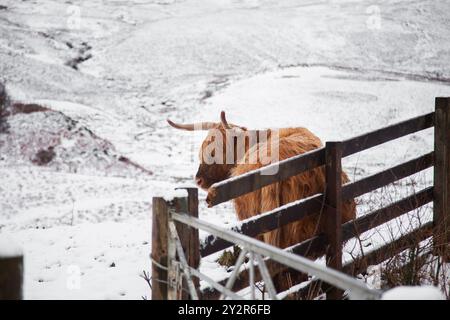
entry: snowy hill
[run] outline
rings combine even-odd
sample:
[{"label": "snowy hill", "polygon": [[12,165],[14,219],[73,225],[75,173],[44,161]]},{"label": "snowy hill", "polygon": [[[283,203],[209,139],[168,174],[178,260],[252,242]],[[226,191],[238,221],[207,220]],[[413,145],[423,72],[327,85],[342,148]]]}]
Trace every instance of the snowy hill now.
[{"label": "snowy hill", "polygon": [[[196,169],[198,147],[205,133],[187,134],[166,126],[165,118],[184,122],[205,120],[217,122],[220,110],[226,110],[230,120],[250,128],[294,126],[307,126],[324,141],[346,138],[433,110],[435,96],[450,96],[450,14],[450,3],[446,1],[378,0],[280,1],[268,0],[74,1],[40,0],[35,2],[3,0],[0,10],[0,82],[5,83],[13,100],[41,106],[46,109],[30,113],[16,112],[8,116],[9,134],[0,134],[0,232],[10,232],[25,249],[25,298],[117,298],[138,299],[150,293],[139,273],[150,268],[151,197],[171,191],[180,184],[191,183]],[[347,159],[343,165],[354,180],[430,150],[432,146],[432,129]],[[201,217],[217,224],[230,225],[237,221],[229,203],[207,210],[201,193]],[[221,277],[226,271],[209,258],[201,267],[214,277]],[[79,288],[69,287],[66,282],[74,275],[81,279]],[[359,214],[370,208],[363,198]],[[430,182],[429,172],[423,178],[423,185]]]},{"label": "snowy hill", "polygon": [[122,176],[151,175],[152,172],[140,167],[116,152],[114,146],[109,142],[98,137],[90,130],[64,114],[36,104],[13,103],[10,110],[6,110],[8,128],[6,132],[0,136],[0,145],[2,149],[2,155],[0,160],[4,166],[36,165],[63,172],[85,174],[102,173],[112,176]]}]

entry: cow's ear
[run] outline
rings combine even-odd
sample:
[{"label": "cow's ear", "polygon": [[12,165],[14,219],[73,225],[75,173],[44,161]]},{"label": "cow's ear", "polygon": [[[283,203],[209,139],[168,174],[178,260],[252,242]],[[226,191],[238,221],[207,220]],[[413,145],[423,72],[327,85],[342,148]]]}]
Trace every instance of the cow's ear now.
[{"label": "cow's ear", "polygon": [[247,131],[247,128],[243,126],[239,126],[231,123],[229,124],[232,129],[237,132],[243,131]]},{"label": "cow's ear", "polygon": [[225,111],[221,111],[220,117],[221,123],[224,129],[231,129],[231,126],[229,125],[225,115]]},{"label": "cow's ear", "polygon": [[246,131],[247,129],[248,128],[244,127],[228,123],[228,122],[225,115],[225,111],[221,111],[221,113],[220,117],[221,123],[224,129],[238,129]]}]

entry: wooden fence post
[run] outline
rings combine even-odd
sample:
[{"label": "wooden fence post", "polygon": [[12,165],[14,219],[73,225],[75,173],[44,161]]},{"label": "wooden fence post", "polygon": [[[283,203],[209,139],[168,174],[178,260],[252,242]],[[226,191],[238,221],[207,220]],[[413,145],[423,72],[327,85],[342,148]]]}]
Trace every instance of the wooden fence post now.
[{"label": "wooden fence post", "polygon": [[168,204],[163,197],[153,197],[152,204],[152,251],[151,255],[152,261],[152,300],[167,300],[168,286],[167,280],[168,278],[167,270],[168,264],[168,245],[169,233],[168,220],[169,216],[168,211]]},{"label": "wooden fence post", "polygon": [[450,252],[449,248],[450,240],[450,179],[449,175],[450,165],[450,98],[442,98],[438,97],[435,101],[435,132],[434,185],[434,190],[433,239],[434,253],[442,257],[446,262],[450,262]]},{"label": "wooden fence post", "polygon": [[[2,255],[2,252],[0,252],[0,300],[19,300],[23,299],[23,293],[22,289],[23,283],[23,254],[9,254]],[[4,245],[8,246],[8,244],[0,243],[0,246]]]},{"label": "wooden fence post", "polygon": [[[181,271],[178,266],[171,263],[172,260],[178,260],[176,250],[175,239],[169,234],[168,255],[168,299],[171,300],[178,300],[182,299],[182,276]],[[170,211],[182,213],[186,213],[188,210],[188,201],[187,197],[176,197],[172,199],[174,200],[168,202],[168,206]],[[178,238],[179,237],[182,243],[180,231],[177,227]],[[169,218],[170,220],[170,213]]]},{"label": "wooden fence post", "polygon": [[[176,223],[177,231],[179,235],[182,246],[184,250],[188,265],[193,268],[198,269],[200,262],[200,249],[199,234],[198,229],[179,223]],[[198,218],[198,188],[186,188],[188,193],[187,206],[187,213],[193,217]],[[183,288],[182,299],[185,300],[189,299],[188,289],[186,280],[183,278]],[[199,279],[193,276],[193,281],[198,294],[199,294]]]},{"label": "wooden fence post", "polygon": [[[195,188],[186,188],[188,197],[176,197],[172,200],[168,201],[160,197],[153,197],[152,243],[152,299],[159,300],[189,299],[188,289],[186,280],[181,278],[181,272],[176,265],[169,263],[176,258],[176,251],[175,244],[171,239],[169,227],[170,215],[171,210],[182,213],[187,213],[192,216],[198,217],[198,190]],[[178,235],[188,263],[192,268],[198,268],[200,261],[199,241],[198,230],[180,223],[175,223]],[[199,284],[199,280],[195,277],[193,280],[198,293]]]},{"label": "wooden fence post", "polygon": [[[341,142],[326,142],[326,156],[325,173],[326,177],[325,216],[321,219],[325,219],[325,231],[329,244],[326,256],[327,266],[340,271],[342,270],[342,230],[341,226],[342,220],[342,167],[341,163],[342,153],[342,146]],[[337,288],[331,288],[327,293],[327,299],[337,300],[342,298],[342,291]]]}]

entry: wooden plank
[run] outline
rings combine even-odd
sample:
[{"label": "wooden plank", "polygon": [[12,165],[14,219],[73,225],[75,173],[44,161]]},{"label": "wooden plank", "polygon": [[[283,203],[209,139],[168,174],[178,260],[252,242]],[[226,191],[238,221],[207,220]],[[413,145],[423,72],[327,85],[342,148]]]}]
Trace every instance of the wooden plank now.
[{"label": "wooden plank", "polygon": [[153,197],[152,204],[152,251],[151,255],[152,261],[152,300],[167,300],[167,295],[168,289],[167,282],[168,276],[167,272],[168,260],[168,240],[169,236],[168,221],[168,206],[166,201],[161,197]]},{"label": "wooden plank", "polygon": [[427,128],[433,127],[434,123],[434,112],[423,115],[395,124],[352,138],[343,141],[343,157],[365,150],[384,143]]},{"label": "wooden plank", "polygon": [[351,183],[344,185],[342,191],[343,200],[355,199],[354,198],[387,185],[391,183],[421,171],[433,166],[434,160],[434,151],[421,156],[393,167]]},{"label": "wooden plank", "polygon": [[450,98],[436,98],[435,105],[436,122],[435,131],[435,159],[434,174],[435,198],[433,219],[434,221],[434,233],[433,235],[434,253],[442,257],[446,262],[450,262],[450,179],[449,175],[450,165]]},{"label": "wooden plank", "polygon": [[23,293],[22,289],[23,283],[23,256],[16,256],[0,257],[0,300],[21,300],[23,297]]},{"label": "wooden plank", "polygon": [[[251,171],[244,175],[222,181],[211,186],[208,191],[207,202],[210,207],[230,200],[259,189],[263,187],[288,178],[325,164],[325,149],[321,148],[283,160],[275,164],[263,167],[257,170]],[[276,174],[266,174],[271,172],[270,168],[278,166],[278,170]]]},{"label": "wooden plank", "polygon": [[[358,235],[368,231],[402,215],[433,201],[433,187],[428,187],[412,195],[391,204],[385,207],[362,216],[354,220],[346,222],[342,226],[342,237],[343,241],[347,241]],[[328,241],[325,234],[321,234],[293,246],[289,250],[296,254],[305,255],[316,250],[321,250],[327,245]]]},{"label": "wooden plank", "polygon": [[355,220],[347,222],[342,225],[343,241],[347,241],[353,237],[368,231],[402,215],[433,201],[433,187],[429,187],[422,190],[417,193],[393,203],[385,207],[365,215]]},{"label": "wooden plank", "polygon": [[[171,262],[175,260],[180,261],[177,258],[175,239],[176,238],[170,237],[168,248],[169,252],[168,257],[168,280],[171,285],[168,286],[168,300],[178,300],[182,299],[183,295],[182,287],[184,282],[181,273],[181,271]],[[168,202],[168,206],[169,212],[178,212],[187,213],[188,209],[188,197],[176,197]],[[181,223],[175,222],[176,230],[179,238],[182,243],[182,246],[186,257],[189,246],[189,227]],[[189,297],[186,295],[186,299]],[[187,282],[186,287],[187,289]]]},{"label": "wooden plank", "polygon": [[[200,246],[199,241],[199,234],[198,229],[179,223],[176,223],[178,232],[183,249],[184,250],[188,265],[193,268],[198,269],[200,262],[200,254],[199,250]],[[187,206],[187,214],[193,217],[198,218],[198,188],[186,188],[188,193]],[[186,279],[183,278],[183,288],[185,289],[182,293],[182,299],[185,300],[189,299],[188,288]],[[193,279],[194,285],[198,292],[199,284],[199,279],[195,277]]]},{"label": "wooden plank", "polygon": [[[189,226],[175,221],[176,230],[182,246],[187,262],[189,261],[190,241]],[[172,207],[169,209],[174,209],[177,212],[184,212],[189,214],[188,209],[188,205],[189,207],[188,201],[184,203],[178,200],[173,203],[173,208]],[[181,299],[185,300],[189,299],[187,283],[183,277],[182,282],[182,287],[187,290],[181,292]]]},{"label": "wooden plank", "polygon": [[[326,142],[326,162],[325,169],[326,181],[325,204],[326,202],[325,219],[325,228],[324,232],[328,240],[328,246],[326,254],[326,260],[327,266],[340,271],[342,268],[342,230],[341,226],[342,218],[342,167],[341,163],[342,151],[342,142]],[[327,295],[327,299],[334,300],[342,299],[343,291],[337,288],[332,288]]]},{"label": "wooden plank", "polygon": [[[362,216],[354,220],[346,222],[342,226],[342,237],[343,241],[347,241],[358,235],[368,231],[402,215],[413,210],[433,201],[433,187],[428,187],[410,196],[393,203],[385,207]],[[328,241],[325,234],[321,234],[290,247],[288,250],[296,254],[302,255],[304,256],[311,252],[322,250],[327,245]]]},{"label": "wooden plank", "polygon": [[[233,231],[249,236],[253,237],[263,233],[277,229],[292,222],[299,220],[311,215],[319,213],[324,204],[324,199],[323,194],[317,194],[317,195],[288,204],[278,208],[277,209],[243,221],[242,222],[239,228],[232,228]],[[233,244],[210,234],[201,245],[200,254],[203,257],[224,249],[233,245]]]}]

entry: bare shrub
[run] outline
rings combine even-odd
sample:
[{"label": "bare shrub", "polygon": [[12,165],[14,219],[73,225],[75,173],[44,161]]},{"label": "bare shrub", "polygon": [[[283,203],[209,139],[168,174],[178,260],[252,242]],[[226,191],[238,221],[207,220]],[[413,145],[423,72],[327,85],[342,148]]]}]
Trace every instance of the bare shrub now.
[{"label": "bare shrub", "polygon": [[51,146],[45,149],[40,149],[32,160],[33,163],[39,166],[43,166],[46,165],[52,161],[56,155],[56,153],[53,146]]},{"label": "bare shrub", "polygon": [[[444,263],[441,257],[433,255],[433,242],[430,233],[426,233],[427,238],[421,237],[421,233],[417,233],[416,237],[396,248],[390,245],[383,254],[391,257],[376,266],[379,277],[374,279],[371,285],[384,290],[398,286],[434,285],[440,288],[447,298],[450,298],[449,285],[450,275],[449,264]],[[349,252],[350,256],[354,259],[365,255],[374,248],[391,242],[409,233],[422,227],[432,219],[432,204],[427,204],[386,223],[361,235]],[[382,188],[373,193],[359,199],[359,205],[364,207],[370,212],[389,205],[408,195],[415,194],[432,183],[431,169]],[[364,273],[363,278],[367,280],[373,275]]]},{"label": "bare shrub", "polygon": [[381,268],[381,288],[391,288],[402,285],[415,286],[423,284],[428,281],[429,275],[424,268],[428,264],[427,253],[425,248],[419,246],[415,246],[412,248],[404,251],[396,255],[383,264]]},{"label": "bare shrub", "polygon": [[[224,251],[221,256],[217,259],[217,263],[218,263],[223,266],[230,267],[235,265],[238,257],[239,256],[241,252],[241,248],[239,246],[235,245],[234,245],[232,249],[233,250],[224,250]],[[245,262],[249,261],[246,257]]]}]

